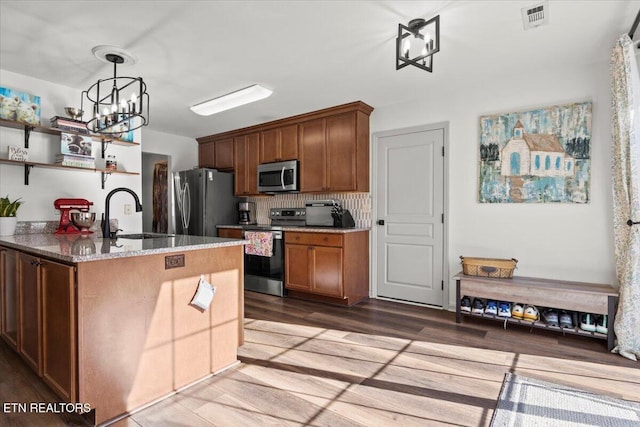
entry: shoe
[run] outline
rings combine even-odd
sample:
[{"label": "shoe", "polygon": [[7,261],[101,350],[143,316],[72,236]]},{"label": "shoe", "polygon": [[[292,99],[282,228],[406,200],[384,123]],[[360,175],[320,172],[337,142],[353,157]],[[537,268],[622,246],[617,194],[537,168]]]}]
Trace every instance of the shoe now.
[{"label": "shoe", "polygon": [[511,303],[507,302],[500,302],[498,305],[498,316],[501,317],[511,317]]},{"label": "shoe", "polygon": [[589,313],[582,313],[580,327],[583,330],[591,332],[595,332],[596,331],[596,327],[594,317],[594,315]]},{"label": "shoe", "polygon": [[608,333],[607,320],[607,315],[602,315],[597,317],[596,324],[596,332],[603,334],[607,334]]},{"label": "shoe", "polygon": [[575,327],[574,326],[572,319],[572,315],[566,312],[562,312],[560,315],[559,323],[561,328],[567,328],[571,329]]},{"label": "shoe", "polygon": [[474,298],[472,306],[472,313],[477,314],[483,314],[485,310],[485,308],[484,304],[482,300],[477,298]]},{"label": "shoe", "polygon": [[524,313],[524,306],[519,303],[515,303],[511,309],[511,316],[514,318],[519,319],[523,319]]},{"label": "shoe", "polygon": [[463,312],[471,312],[471,301],[469,297],[468,296],[464,296],[461,300],[460,305],[460,310]]},{"label": "shoe", "polygon": [[524,311],[524,319],[528,321],[534,322],[538,320],[539,318],[539,314],[538,310],[535,306],[531,305],[526,305]]},{"label": "shoe", "polygon": [[548,309],[543,311],[543,319],[545,323],[549,326],[557,327],[559,326],[558,319],[558,314],[556,310],[552,309]]},{"label": "shoe", "polygon": [[488,300],[485,309],[485,314],[497,315],[498,310],[497,303],[496,301],[492,300]]}]

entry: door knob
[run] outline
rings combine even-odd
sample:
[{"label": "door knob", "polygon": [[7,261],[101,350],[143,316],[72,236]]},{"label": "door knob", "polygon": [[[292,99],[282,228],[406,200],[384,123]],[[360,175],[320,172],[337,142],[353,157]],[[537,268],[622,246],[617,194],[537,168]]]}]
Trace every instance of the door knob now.
[{"label": "door knob", "polygon": [[377,224],[380,225],[385,225],[385,221],[382,219],[381,219],[377,221]]}]

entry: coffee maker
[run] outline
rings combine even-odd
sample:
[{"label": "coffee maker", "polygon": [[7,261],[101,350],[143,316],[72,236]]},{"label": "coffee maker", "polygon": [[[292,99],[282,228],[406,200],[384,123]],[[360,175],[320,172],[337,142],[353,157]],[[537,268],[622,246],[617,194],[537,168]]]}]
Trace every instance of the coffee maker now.
[{"label": "coffee maker", "polygon": [[239,224],[244,225],[252,225],[257,224],[255,208],[255,202],[239,202],[238,206],[239,216]]}]

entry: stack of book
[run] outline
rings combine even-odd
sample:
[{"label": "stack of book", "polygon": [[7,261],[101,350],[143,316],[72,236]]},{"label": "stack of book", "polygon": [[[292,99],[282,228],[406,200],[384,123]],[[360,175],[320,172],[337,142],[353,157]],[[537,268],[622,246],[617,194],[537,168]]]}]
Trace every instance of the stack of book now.
[{"label": "stack of book", "polygon": [[90,134],[90,133],[86,126],[86,122],[65,117],[55,116],[50,119],[51,127],[52,127],[68,131],[84,134]]},{"label": "stack of book", "polygon": [[73,155],[65,154],[57,154],[56,157],[55,163],[59,165],[66,166],[70,166],[84,168],[95,169],[96,166],[94,157]]}]

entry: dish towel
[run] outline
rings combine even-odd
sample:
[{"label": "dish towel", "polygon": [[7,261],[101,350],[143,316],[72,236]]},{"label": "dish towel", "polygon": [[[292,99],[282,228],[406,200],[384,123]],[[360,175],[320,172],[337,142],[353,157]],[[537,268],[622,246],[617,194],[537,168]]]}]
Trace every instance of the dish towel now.
[{"label": "dish towel", "polygon": [[244,239],[249,241],[249,243],[245,245],[245,253],[251,255],[255,255],[267,257],[271,257],[273,254],[273,235],[271,232],[257,231],[246,231],[244,235]]}]

